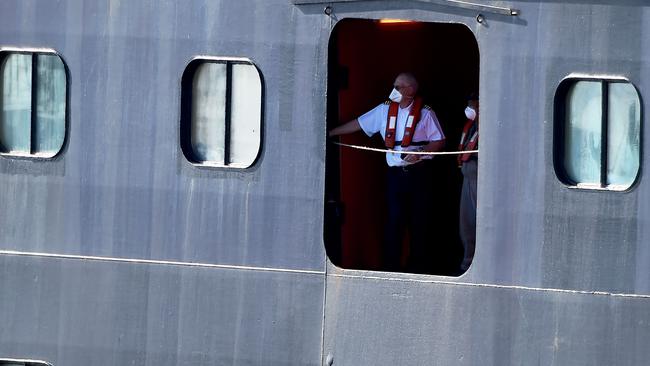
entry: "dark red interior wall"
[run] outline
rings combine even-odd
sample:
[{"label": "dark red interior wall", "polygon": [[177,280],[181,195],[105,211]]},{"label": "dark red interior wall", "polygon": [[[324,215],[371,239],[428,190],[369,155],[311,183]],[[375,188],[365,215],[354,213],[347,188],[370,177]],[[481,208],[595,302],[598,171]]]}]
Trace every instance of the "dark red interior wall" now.
[{"label": "dark red interior wall", "polygon": [[[357,117],[386,100],[392,88],[393,81],[398,72],[409,71],[415,74],[420,83],[420,93],[437,114],[447,138],[447,150],[455,150],[464,119],[465,95],[478,89],[479,58],[477,44],[471,31],[461,24],[420,23],[382,24],[371,20],[346,19],[338,23],[333,34],[330,47],[330,78],[337,78],[337,83],[330,83],[329,93],[330,112],[338,115],[329,117],[330,129]],[[380,269],[385,207],[385,159],[384,154],[341,148],[336,162],[329,161],[327,165],[338,164],[339,182],[338,196],[344,212],[340,233],[340,265],[345,268]],[[458,260],[460,250],[457,231],[458,201],[461,179],[454,158],[436,157],[435,161],[436,187],[431,187],[438,195],[434,227],[436,234],[432,236],[432,245],[437,267]],[[358,145],[382,147],[383,143],[378,135],[371,139],[360,132],[340,138],[342,142]],[[328,165],[329,172],[336,168]]]}]

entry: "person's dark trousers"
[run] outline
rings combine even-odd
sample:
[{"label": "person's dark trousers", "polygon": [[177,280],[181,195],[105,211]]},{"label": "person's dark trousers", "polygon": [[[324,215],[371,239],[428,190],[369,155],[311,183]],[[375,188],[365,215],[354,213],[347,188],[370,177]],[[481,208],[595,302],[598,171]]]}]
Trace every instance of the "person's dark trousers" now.
[{"label": "person's dark trousers", "polygon": [[405,234],[408,230],[410,236],[409,271],[418,272],[426,272],[427,265],[430,261],[430,233],[432,229],[430,220],[432,179],[432,172],[427,161],[404,167],[389,167],[387,173],[387,215],[383,255],[384,269],[388,271],[403,271],[401,264],[402,250]]}]

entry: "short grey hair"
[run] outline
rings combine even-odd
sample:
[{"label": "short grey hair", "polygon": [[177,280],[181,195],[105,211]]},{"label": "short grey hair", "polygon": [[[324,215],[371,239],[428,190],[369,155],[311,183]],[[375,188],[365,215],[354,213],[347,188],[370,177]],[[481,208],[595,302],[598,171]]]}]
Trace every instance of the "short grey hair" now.
[{"label": "short grey hair", "polygon": [[418,82],[416,78],[412,73],[408,72],[403,72],[398,75],[398,78],[402,78],[406,80],[413,88],[414,86],[415,91],[417,91],[419,86]]}]

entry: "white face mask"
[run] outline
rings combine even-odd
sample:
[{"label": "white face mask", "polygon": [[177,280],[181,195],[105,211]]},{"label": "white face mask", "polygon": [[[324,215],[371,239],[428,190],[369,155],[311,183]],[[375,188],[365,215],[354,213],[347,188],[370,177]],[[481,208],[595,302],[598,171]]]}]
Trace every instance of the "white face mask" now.
[{"label": "white face mask", "polygon": [[402,94],[394,88],[390,94],[389,97],[390,100],[397,103],[400,103],[402,99]]},{"label": "white face mask", "polygon": [[471,120],[475,120],[476,116],[476,112],[473,108],[468,106],[467,108],[466,106],[465,113],[466,117]]}]

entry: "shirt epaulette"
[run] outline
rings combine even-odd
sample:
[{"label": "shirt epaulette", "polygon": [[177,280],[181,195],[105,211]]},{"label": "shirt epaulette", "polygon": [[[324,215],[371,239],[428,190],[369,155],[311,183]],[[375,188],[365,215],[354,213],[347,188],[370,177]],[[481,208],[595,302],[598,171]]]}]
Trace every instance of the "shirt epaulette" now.
[{"label": "shirt epaulette", "polygon": [[423,107],[423,109],[431,110],[431,107],[425,104]]}]

